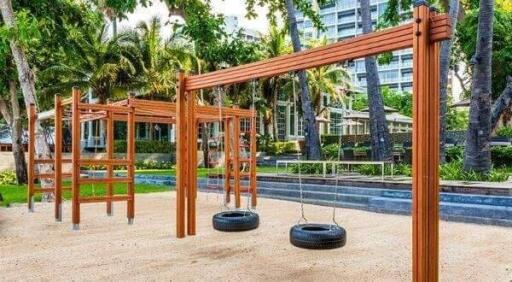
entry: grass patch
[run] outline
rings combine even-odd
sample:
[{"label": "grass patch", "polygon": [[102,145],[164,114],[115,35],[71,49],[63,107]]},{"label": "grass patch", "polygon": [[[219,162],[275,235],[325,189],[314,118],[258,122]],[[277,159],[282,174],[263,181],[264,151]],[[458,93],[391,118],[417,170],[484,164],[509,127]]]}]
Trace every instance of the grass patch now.
[{"label": "grass patch", "polygon": [[[26,185],[0,185],[0,193],[3,197],[3,201],[0,201],[0,206],[8,206],[13,203],[27,203],[27,189]],[[82,185],[80,193],[83,196],[102,196],[106,194],[106,186],[103,184],[87,185]],[[169,186],[145,184],[135,184],[135,193],[139,194],[157,192],[162,192],[172,190]],[[125,184],[114,184],[114,194],[126,194],[127,189]],[[71,191],[63,191],[63,197],[67,200],[71,198]],[[35,201],[37,202],[41,201],[41,196],[39,193],[35,195]],[[64,186],[69,186],[69,182],[64,184]]]}]

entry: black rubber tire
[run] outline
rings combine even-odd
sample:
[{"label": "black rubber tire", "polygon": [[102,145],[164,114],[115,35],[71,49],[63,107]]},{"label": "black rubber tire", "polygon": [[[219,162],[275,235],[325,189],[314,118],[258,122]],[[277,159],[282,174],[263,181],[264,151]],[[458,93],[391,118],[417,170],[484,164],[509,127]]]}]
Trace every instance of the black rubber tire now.
[{"label": "black rubber tire", "polygon": [[213,228],[219,231],[229,232],[233,232],[246,231],[256,229],[259,225],[259,218],[258,214],[252,212],[246,211],[228,211],[224,212],[218,213],[212,217]]},{"label": "black rubber tire", "polygon": [[336,225],[324,224],[299,224],[294,226],[290,230],[290,240],[291,244],[299,248],[312,249],[331,249],[343,247],[346,243],[346,230],[343,228]]}]

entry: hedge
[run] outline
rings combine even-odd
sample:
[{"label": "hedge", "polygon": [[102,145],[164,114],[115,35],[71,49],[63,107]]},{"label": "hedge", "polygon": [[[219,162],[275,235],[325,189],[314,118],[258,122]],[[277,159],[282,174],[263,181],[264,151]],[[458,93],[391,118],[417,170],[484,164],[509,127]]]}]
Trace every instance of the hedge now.
[{"label": "hedge", "polygon": [[[175,144],[167,141],[147,140],[136,140],[135,145],[136,149],[136,153],[168,153],[175,152]],[[114,153],[126,153],[127,148],[127,144],[126,140],[116,140],[114,143]]]},{"label": "hedge", "polygon": [[268,145],[266,149],[266,153],[273,155],[277,155],[288,154],[298,153],[299,151],[297,147],[297,142],[295,141],[285,141],[283,142],[272,142]]}]

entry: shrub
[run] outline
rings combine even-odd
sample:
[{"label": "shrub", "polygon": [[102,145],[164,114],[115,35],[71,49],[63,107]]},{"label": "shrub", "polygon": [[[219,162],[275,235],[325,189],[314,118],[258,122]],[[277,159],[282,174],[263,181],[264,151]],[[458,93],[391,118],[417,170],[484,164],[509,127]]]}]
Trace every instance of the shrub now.
[{"label": "shrub", "polygon": [[337,144],[331,144],[324,146],[322,149],[323,154],[325,158],[325,159],[334,160],[338,160],[339,158],[339,152],[340,146]]},{"label": "shrub", "polygon": [[512,137],[512,126],[506,126],[508,127],[503,127],[499,128],[496,132],[496,135],[502,137]]},{"label": "shrub", "polygon": [[175,165],[171,162],[165,161],[147,160],[143,160],[145,161],[136,161],[135,165],[137,169],[172,169],[174,166]]},{"label": "shrub", "polygon": [[493,165],[497,167],[502,166],[510,166],[512,163],[512,147],[508,146],[510,147],[492,147],[491,150],[491,156]]},{"label": "shrub", "polygon": [[321,142],[324,146],[332,144],[336,144],[340,142],[340,136],[338,135],[334,135],[328,134],[330,135],[325,134],[323,135],[321,135]]},{"label": "shrub", "polygon": [[475,171],[465,171],[463,168],[463,164],[462,160],[459,160],[441,165],[440,169],[440,173],[441,179],[446,180],[476,181],[482,181],[499,182],[506,181],[508,177],[506,173],[500,172],[496,170],[492,169],[489,174],[482,174]]},{"label": "shrub", "polygon": [[[303,163],[305,164],[300,164],[300,170],[301,174],[318,175],[323,174],[323,166],[321,163],[315,164],[309,164]],[[289,166],[292,172],[298,174],[299,172],[299,164],[293,164]],[[326,173],[328,174],[332,173],[332,166],[327,164],[326,169]]]},{"label": "shrub", "polygon": [[269,144],[266,152],[269,154],[274,155],[290,154],[294,153],[298,153],[297,147],[297,143],[294,141],[287,141],[283,142],[273,142]]},{"label": "shrub", "polygon": [[445,149],[445,153],[446,161],[449,162],[460,160],[462,160],[463,159],[464,149],[462,146],[452,146],[454,147],[449,147]]},{"label": "shrub", "polygon": [[12,185],[17,184],[17,180],[15,172],[12,170],[5,170],[1,172],[0,173],[0,185]]},{"label": "shrub", "polygon": [[[175,151],[175,144],[167,141],[149,140],[137,140],[135,143],[136,153],[170,153]],[[127,144],[126,140],[116,140],[114,143],[114,152],[119,153],[126,153],[127,148]]]}]

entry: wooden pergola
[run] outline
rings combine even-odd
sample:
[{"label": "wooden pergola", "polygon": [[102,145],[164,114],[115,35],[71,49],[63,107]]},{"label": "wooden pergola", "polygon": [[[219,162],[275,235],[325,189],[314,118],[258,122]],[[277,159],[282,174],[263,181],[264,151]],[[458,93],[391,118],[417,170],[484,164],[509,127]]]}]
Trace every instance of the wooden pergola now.
[{"label": "wooden pergola", "polygon": [[[195,217],[194,209],[195,205],[197,179],[197,135],[199,123],[218,123],[224,127],[225,165],[223,190],[228,203],[231,199],[231,193],[235,196],[235,205],[238,209],[241,205],[241,192],[251,193],[251,204],[256,207],[256,109],[246,109],[197,105],[194,97],[190,97],[185,104],[137,99],[132,95],[126,100],[104,104],[91,104],[83,102],[78,88],[73,88],[72,97],[65,99],[55,95],[55,109],[37,114],[34,105],[31,105],[29,115],[29,170],[28,203],[29,209],[33,210],[33,197],[35,193],[53,192],[55,196],[55,217],[58,222],[62,220],[62,190],[72,190],[72,222],[75,229],[79,229],[80,217],[80,204],[105,202],[107,206],[107,214],[112,215],[112,203],[116,201],[127,201],[127,215],[129,223],[133,222],[135,210],[134,204],[135,146],[135,122],[165,123],[169,124],[182,123],[190,125],[185,130],[178,125],[177,179],[178,197],[183,197],[184,185],[187,189],[188,198],[189,230],[196,227],[190,224]],[[98,159],[84,158],[81,153],[81,142],[80,137],[81,123],[97,120],[106,121],[106,158]],[[50,159],[38,158],[35,153],[35,126],[37,120],[41,121],[53,119],[55,127],[54,154]],[[126,156],[122,159],[114,158],[114,122],[127,122],[127,147]],[[63,122],[69,120],[72,133],[72,157],[67,159],[62,158]],[[240,156],[241,131],[240,124],[243,119],[250,120],[249,142],[249,156]],[[106,184],[106,196],[81,196],[80,186],[84,184]],[[102,167],[106,168],[105,177],[81,177],[80,168],[88,166]],[[126,194],[114,195],[114,186],[117,182],[128,185]],[[54,173],[40,175],[38,165],[53,165]],[[118,177],[114,175],[114,167],[125,167],[127,172],[126,176]],[[52,187],[36,187],[35,180],[50,180]],[[72,163],[72,173],[63,173],[62,163]],[[62,187],[63,178],[71,178],[71,187]],[[250,182],[246,188],[241,185],[246,178]],[[244,169],[249,171],[240,171],[242,163]]]},{"label": "wooden pergola", "polygon": [[413,47],[413,121],[413,212],[413,276],[415,281],[438,281],[438,233],[439,211],[439,177],[438,173],[439,145],[439,42],[451,38],[451,28],[449,18],[444,14],[440,15],[423,1],[419,1],[414,5],[413,22],[384,30],[367,34],[329,45],[258,62],[205,74],[188,76],[182,74],[178,77],[177,108],[178,145],[177,221],[177,237],[185,237],[185,207],[187,205],[188,235],[195,234],[195,193],[194,177],[196,172],[195,168],[187,166],[183,159],[194,153],[187,150],[187,138],[193,137],[194,117],[185,114],[185,108],[193,108],[196,90],[254,80],[345,61]]}]

